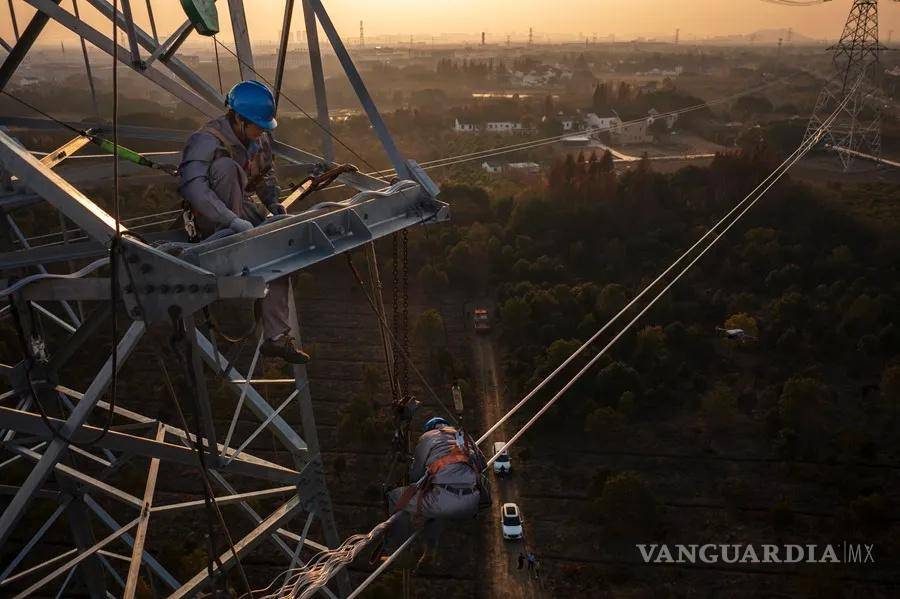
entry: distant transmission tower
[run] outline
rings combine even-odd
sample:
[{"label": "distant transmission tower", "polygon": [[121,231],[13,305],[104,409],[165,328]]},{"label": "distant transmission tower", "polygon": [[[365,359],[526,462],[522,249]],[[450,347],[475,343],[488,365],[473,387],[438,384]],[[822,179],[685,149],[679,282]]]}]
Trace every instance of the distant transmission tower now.
[{"label": "distant transmission tower", "polygon": [[[881,106],[873,97],[878,91],[881,67],[879,54],[881,49],[878,37],[878,0],[854,0],[840,40],[832,48],[835,73],[822,89],[807,128],[804,140],[816,135],[816,129],[850,96],[843,109],[821,137],[826,145],[836,150],[845,170],[849,169],[855,152],[867,153],[877,159],[881,157]],[[855,85],[861,76],[863,80],[859,86]]]},{"label": "distant transmission tower", "polygon": [[360,20],[359,39],[359,44],[361,48],[366,46],[365,45],[364,28],[363,22],[364,21]]}]

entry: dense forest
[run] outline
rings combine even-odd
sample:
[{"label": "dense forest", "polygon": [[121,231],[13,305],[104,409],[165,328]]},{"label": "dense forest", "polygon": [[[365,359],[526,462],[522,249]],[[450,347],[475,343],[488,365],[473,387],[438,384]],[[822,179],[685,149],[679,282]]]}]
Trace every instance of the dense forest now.
[{"label": "dense forest", "polygon": [[[897,461],[897,412],[900,401],[900,295],[896,211],[877,228],[857,216],[861,205],[877,213],[900,195],[896,184],[819,187],[786,178],[632,329],[523,439],[516,457],[537,468],[542,454],[619,449],[676,425],[693,450],[712,456],[736,448],[781,464],[889,466]],[[564,360],[771,171],[779,153],[759,139],[738,153],[717,156],[707,168],[689,167],[672,174],[654,173],[647,161],[620,175],[609,156],[569,156],[553,165],[547,181],[511,198],[468,185],[445,185],[441,197],[452,205],[453,224],[416,237],[420,284],[435,298],[451,289],[496,302],[509,398],[520,397]],[[577,528],[579,516],[599,526],[604,538],[632,542],[655,537],[669,526],[651,474],[597,467],[597,460],[555,467],[574,476],[590,507],[566,521]],[[844,471],[827,506],[836,516],[804,539],[865,537],[880,542],[882,554],[897,555],[890,531],[897,518],[893,472]],[[801,480],[790,468],[760,482],[733,472],[716,490],[724,504],[741,506],[759,496],[758,484],[780,492],[768,501],[761,529],[787,535],[796,524],[792,518],[819,495],[824,474]],[[435,367],[447,380],[466,371],[446,355]],[[716,327],[743,328],[753,339],[742,341],[723,339]],[[578,577],[563,567],[554,582],[576,591]],[[637,311],[619,320],[593,349],[601,348]],[[603,574],[591,570],[581,581],[604,580]],[[570,376],[587,361],[587,355],[565,370]],[[422,315],[418,327],[427,329],[435,314]]]}]

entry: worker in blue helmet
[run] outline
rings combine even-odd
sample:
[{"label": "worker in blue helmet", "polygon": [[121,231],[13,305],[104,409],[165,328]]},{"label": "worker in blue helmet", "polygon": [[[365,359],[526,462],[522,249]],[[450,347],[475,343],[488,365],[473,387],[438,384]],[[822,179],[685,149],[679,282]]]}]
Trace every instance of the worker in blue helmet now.
[{"label": "worker in blue helmet", "polygon": [[[270,89],[258,81],[244,81],[233,86],[226,96],[227,113],[210,121],[190,136],[183,151],[179,171],[181,179],[179,190],[183,199],[185,229],[192,240],[210,239],[245,232],[261,224],[271,216],[285,215],[286,210],[279,200],[279,189],[275,173],[270,133],[277,125],[275,99]],[[265,339],[260,348],[261,355],[281,358],[293,364],[304,364],[310,360],[290,334],[289,313],[289,278],[283,277],[271,282],[262,304],[261,315]]]},{"label": "worker in blue helmet", "polygon": [[388,493],[389,510],[393,513],[400,512],[389,529],[385,545],[386,550],[393,550],[410,535],[414,517],[424,519],[423,539],[426,547],[418,563],[426,562],[435,548],[444,521],[474,518],[478,514],[480,493],[479,480],[481,471],[484,467],[483,457],[468,437],[459,428],[452,426],[444,417],[432,417],[424,423],[423,433],[417,442],[409,475],[411,485],[394,489]]}]

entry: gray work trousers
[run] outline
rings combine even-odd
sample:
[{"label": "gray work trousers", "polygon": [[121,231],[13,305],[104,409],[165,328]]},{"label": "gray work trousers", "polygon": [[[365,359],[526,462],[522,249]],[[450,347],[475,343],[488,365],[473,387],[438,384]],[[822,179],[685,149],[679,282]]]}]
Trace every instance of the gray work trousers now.
[{"label": "gray work trousers", "polygon": [[[445,520],[456,520],[472,518],[478,515],[479,493],[476,491],[467,495],[459,495],[439,486],[435,486],[423,494],[415,493],[387,532],[385,546],[386,551],[393,551],[408,538],[412,531],[412,517],[417,516],[425,519],[422,531],[423,541],[428,548],[435,549]],[[388,492],[388,505],[390,514],[394,512],[396,504],[408,487],[400,487]]]},{"label": "gray work trousers", "polygon": [[[257,226],[265,222],[265,216],[261,214],[255,203],[249,200],[244,192],[246,181],[246,175],[238,163],[228,157],[220,157],[212,162],[209,171],[210,186],[218,198],[237,216]],[[289,312],[290,281],[289,275],[269,282],[266,296],[261,301],[262,323],[265,339],[272,339],[290,331]],[[216,225],[200,216],[196,219],[199,232],[204,238],[228,226]]]}]

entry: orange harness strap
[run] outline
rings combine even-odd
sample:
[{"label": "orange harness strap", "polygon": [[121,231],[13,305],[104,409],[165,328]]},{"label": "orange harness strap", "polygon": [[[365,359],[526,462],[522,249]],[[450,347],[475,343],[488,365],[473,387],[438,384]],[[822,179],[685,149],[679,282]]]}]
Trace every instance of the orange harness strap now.
[{"label": "orange harness strap", "polygon": [[428,465],[427,470],[430,477],[434,477],[442,468],[448,465],[458,463],[468,463],[470,460],[469,456],[459,448],[454,446],[451,452]]}]

